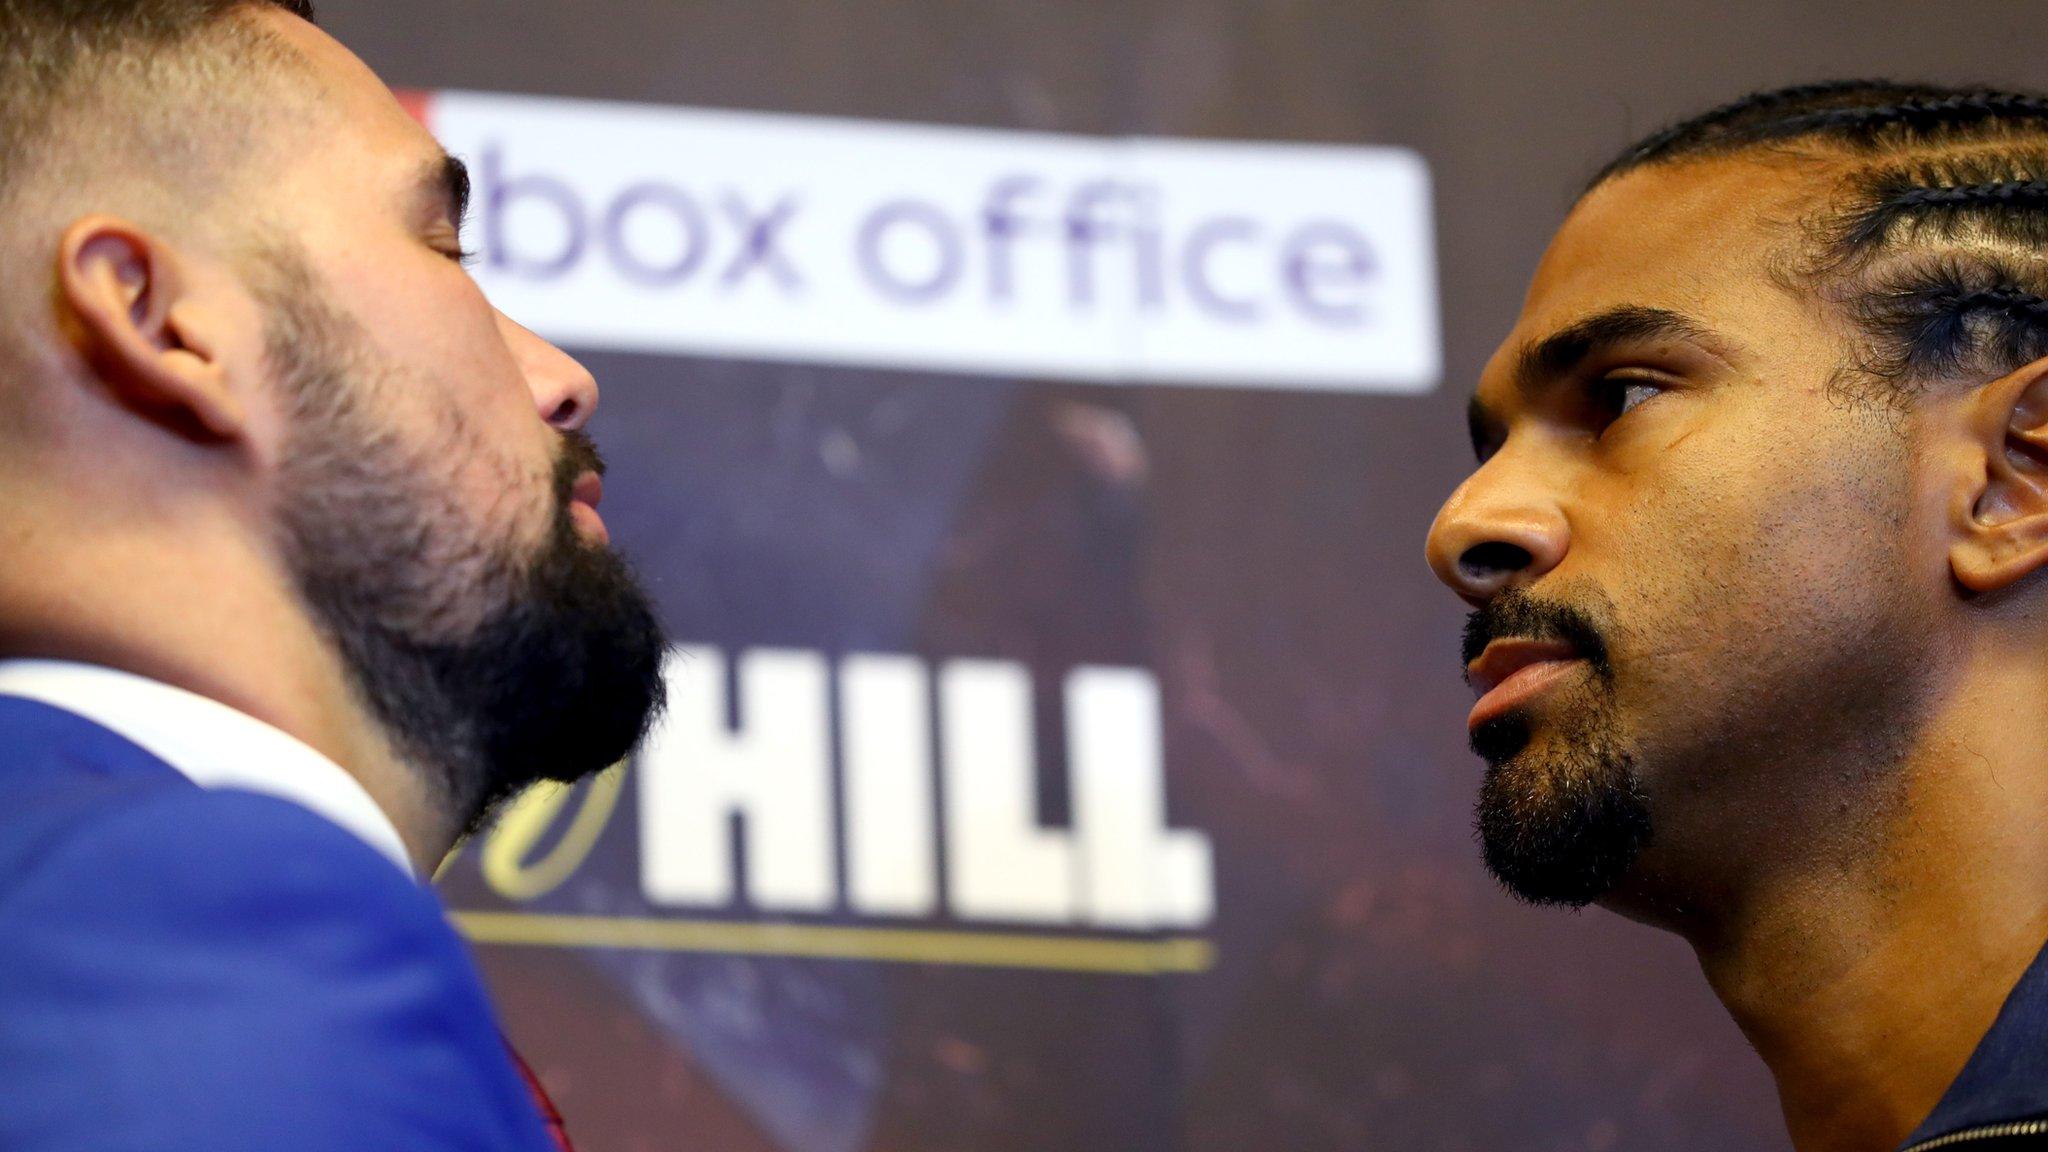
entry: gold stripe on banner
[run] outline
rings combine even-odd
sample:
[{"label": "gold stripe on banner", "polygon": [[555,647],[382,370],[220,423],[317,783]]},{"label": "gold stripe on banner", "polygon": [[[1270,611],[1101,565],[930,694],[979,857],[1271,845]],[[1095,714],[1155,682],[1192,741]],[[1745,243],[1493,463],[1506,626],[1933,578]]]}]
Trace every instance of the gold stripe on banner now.
[{"label": "gold stripe on banner", "polygon": [[1143,975],[1203,972],[1215,966],[1215,946],[1200,938],[1137,940],[674,919],[601,917],[471,911],[451,913],[456,925],[471,939],[481,944],[629,949],[719,954],[818,958]]}]

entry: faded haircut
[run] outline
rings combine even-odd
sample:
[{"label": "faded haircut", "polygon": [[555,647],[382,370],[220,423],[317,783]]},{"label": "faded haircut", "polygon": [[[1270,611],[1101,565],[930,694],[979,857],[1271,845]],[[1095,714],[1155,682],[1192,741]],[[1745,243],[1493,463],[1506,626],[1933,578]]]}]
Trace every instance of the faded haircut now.
[{"label": "faded haircut", "polygon": [[165,127],[175,127],[181,97],[220,107],[233,100],[235,74],[290,61],[289,47],[237,16],[271,7],[313,20],[311,0],[0,0],[0,206],[9,204],[38,179],[63,176],[128,133],[147,132],[166,141],[168,165],[195,161],[193,140]]},{"label": "faded haircut", "polygon": [[1880,80],[1853,80],[1757,92],[1654,133],[1628,148],[1600,171],[1593,186],[1640,168],[1742,154],[1829,165],[1833,182],[1824,202],[1796,228],[1799,250],[1784,278],[1838,307],[1862,334],[1862,347],[1836,380],[1850,395],[1900,402],[1935,382],[1983,383],[2048,355],[2048,95],[1984,87],[1940,87]]}]

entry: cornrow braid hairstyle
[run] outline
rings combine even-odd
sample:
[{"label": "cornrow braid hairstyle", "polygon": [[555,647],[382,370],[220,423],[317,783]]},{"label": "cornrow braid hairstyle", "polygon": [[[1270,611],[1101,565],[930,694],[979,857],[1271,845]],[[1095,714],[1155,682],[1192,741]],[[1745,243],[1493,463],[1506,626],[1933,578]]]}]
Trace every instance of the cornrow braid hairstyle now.
[{"label": "cornrow braid hairstyle", "polygon": [[1865,380],[1926,381],[1968,376],[1987,380],[2048,355],[2048,298],[2033,289],[2015,284],[1996,270],[1953,258],[1933,261],[1901,274],[1875,279],[1846,301],[1850,315],[1863,328],[1883,334],[1865,353],[1857,367]]},{"label": "cornrow braid hairstyle", "polygon": [[1620,172],[1675,155],[1708,152],[1717,142],[1741,140],[1751,126],[1832,107],[1839,100],[1866,103],[1890,91],[1902,98],[1913,90],[1904,86],[1871,80],[1840,80],[1756,92],[1657,131],[1637,142],[1600,170],[1591,183],[1595,186]]},{"label": "cornrow braid hairstyle", "polygon": [[1832,193],[1799,230],[1805,245],[1793,276],[1845,311],[1865,337],[1855,363],[1845,366],[1843,383],[1866,395],[1878,390],[1896,400],[1938,380],[1985,381],[2048,355],[2048,95],[1988,87],[1952,88],[1865,79],[1806,85],[1752,94],[1657,132],[1623,151],[1596,176],[1595,186],[1640,168],[1761,150],[1843,169]]},{"label": "cornrow braid hairstyle", "polygon": [[1756,142],[1818,134],[1831,134],[1848,139],[1873,140],[1884,134],[1905,138],[1934,133],[1950,133],[1990,122],[2048,121],[2048,98],[2012,92],[1986,92],[1934,98],[1918,97],[1872,107],[1835,108],[1786,118],[1754,129]]}]

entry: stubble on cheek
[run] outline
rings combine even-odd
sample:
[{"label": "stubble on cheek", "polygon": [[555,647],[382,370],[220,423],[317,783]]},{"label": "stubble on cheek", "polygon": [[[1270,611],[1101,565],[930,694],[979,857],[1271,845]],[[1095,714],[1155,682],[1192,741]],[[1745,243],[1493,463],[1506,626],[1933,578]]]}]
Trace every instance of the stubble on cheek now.
[{"label": "stubble on cheek", "polygon": [[472,635],[513,597],[550,538],[558,512],[551,475],[521,467],[502,441],[492,441],[452,400],[428,398],[428,383],[358,360],[346,375],[332,370],[308,382],[310,392],[358,388],[351,401],[300,415],[286,466],[287,502],[302,573],[345,601],[376,588],[375,602],[355,604],[348,610],[418,644],[458,644]]},{"label": "stubble on cheek", "polygon": [[1626,623],[1615,643],[1617,725],[1626,732],[1658,821],[1660,867],[1678,858],[1762,859],[1772,852],[1822,850],[1825,839],[1860,843],[1868,829],[1842,815],[1880,813],[1889,770],[1918,727],[1917,674],[1926,664],[1912,617],[1912,580],[1903,529],[1909,502],[1904,448],[1879,436],[1845,436],[1839,423],[1826,435],[1768,439],[1753,452],[1709,467],[1673,467],[1631,502],[1616,588],[1617,614]]}]

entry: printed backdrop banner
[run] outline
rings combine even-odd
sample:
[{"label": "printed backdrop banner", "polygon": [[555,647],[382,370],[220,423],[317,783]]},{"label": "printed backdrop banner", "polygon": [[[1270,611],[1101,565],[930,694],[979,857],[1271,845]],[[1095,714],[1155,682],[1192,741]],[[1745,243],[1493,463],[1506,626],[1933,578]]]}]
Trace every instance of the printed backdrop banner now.
[{"label": "printed backdrop banner", "polygon": [[472,173],[474,273],[501,309],[586,359],[602,381],[609,521],[674,627],[669,713],[631,764],[587,786],[527,796],[442,876],[465,931],[486,948],[522,1038],[563,1093],[587,1148],[777,1149],[781,1152],[1077,1152],[1522,1146],[1529,1101],[1571,1118],[1634,1098],[1627,1146],[1673,1148],[1698,1124],[1696,1055],[1614,1002],[1612,1025],[1562,1036],[1524,1006],[1527,984],[1463,834],[1469,779],[1444,772],[1455,718],[1428,732],[1405,702],[1458,692],[1451,641],[1381,594],[1380,567],[1418,568],[1419,533],[1388,549],[1364,527],[1379,409],[1437,385],[1440,363],[1428,171],[1414,153],[1390,148],[1115,139],[436,91],[406,98]]},{"label": "printed backdrop banner", "polygon": [[1472,464],[1462,411],[1559,219],[1600,163],[1656,125],[1765,85],[1858,75],[2038,84],[2039,5],[1769,0],[1400,3],[1395,0],[754,0],[597,4],[566,0],[331,0],[322,22],[392,82],[473,173],[472,272],[495,303],[583,359],[603,388],[592,431],[610,461],[604,515],[672,629],[671,710],[637,758],[594,782],[526,797],[461,849],[438,882],[476,948],[511,1035],[547,1083],[585,1152],[1785,1152],[1772,1085],[1678,940],[1595,910],[1577,916],[1516,906],[1482,871],[1469,823],[1481,770],[1464,743],[1458,604],[1421,562],[1432,513]]},{"label": "printed backdrop banner", "polygon": [[450,92],[413,97],[446,146],[472,161],[481,280],[505,309],[580,347],[1113,381],[1177,381],[1403,392],[1431,388],[1441,372],[1426,168],[1414,154],[1399,149],[1097,138]]}]

